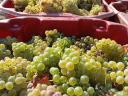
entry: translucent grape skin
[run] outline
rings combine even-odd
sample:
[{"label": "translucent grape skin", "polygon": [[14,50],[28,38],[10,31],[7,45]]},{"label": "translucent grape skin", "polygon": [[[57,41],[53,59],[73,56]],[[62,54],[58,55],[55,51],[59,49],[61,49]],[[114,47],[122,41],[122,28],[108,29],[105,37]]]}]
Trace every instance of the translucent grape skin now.
[{"label": "translucent grape skin", "polygon": [[74,96],[74,88],[73,87],[69,87],[67,90],[67,94],[70,96]]},{"label": "translucent grape skin", "polygon": [[128,76],[125,76],[124,80],[127,85],[128,83]]},{"label": "translucent grape skin", "polygon": [[15,80],[15,76],[10,76],[8,79],[9,82],[14,82]]},{"label": "translucent grape skin", "polygon": [[80,78],[81,85],[82,84],[88,84],[89,82],[89,77],[85,75],[82,75]]},{"label": "translucent grape skin", "polygon": [[37,70],[42,71],[44,71],[45,67],[45,65],[41,63],[40,62],[37,66]]},{"label": "translucent grape skin", "polygon": [[8,82],[5,84],[5,88],[8,90],[12,90],[13,88],[13,83],[12,82]]},{"label": "translucent grape skin", "polygon": [[117,65],[118,70],[123,70],[125,66],[122,62],[118,62]]},{"label": "translucent grape skin", "polygon": [[127,93],[128,93],[128,86],[124,86],[123,91]]},{"label": "translucent grape skin", "polygon": [[80,87],[76,87],[74,90],[74,94],[77,96],[82,96],[84,93],[82,88]]},{"label": "translucent grape skin", "polygon": [[1,80],[0,83],[0,90],[4,89],[5,87],[5,81]]},{"label": "translucent grape skin", "polygon": [[67,77],[65,76],[61,76],[60,79],[61,84],[62,83],[66,83],[67,81]]},{"label": "translucent grape skin", "polygon": [[69,78],[69,82],[68,80],[69,85],[74,86],[77,84],[77,79],[74,77]]},{"label": "translucent grape skin", "polygon": [[66,69],[69,70],[69,71],[74,70],[74,64],[72,62],[68,62],[66,65]]},{"label": "translucent grape skin", "polygon": [[66,64],[67,63],[63,60],[62,59],[59,63],[59,67],[61,68],[65,68]]},{"label": "translucent grape skin", "polygon": [[122,76],[117,76],[116,81],[117,85],[118,83],[119,85],[124,83],[124,77]]},{"label": "translucent grape skin", "polygon": [[124,75],[127,76],[128,74],[128,69],[125,69],[124,71]]},{"label": "translucent grape skin", "polygon": [[53,81],[57,83],[60,83],[60,75],[53,75]]},{"label": "translucent grape skin", "polygon": [[124,72],[119,70],[119,71],[116,72],[116,75],[119,76],[124,76]]},{"label": "translucent grape skin", "polygon": [[26,80],[24,77],[18,77],[15,79],[15,83],[18,85],[23,83],[27,81]]},{"label": "translucent grape skin", "polygon": [[94,96],[92,95],[96,92],[95,91],[93,87],[89,87],[87,90],[87,91],[89,95],[90,96]]},{"label": "translucent grape skin", "polygon": [[86,91],[84,91],[84,96],[89,96],[88,92]]},{"label": "translucent grape skin", "polygon": [[116,78],[116,76],[117,76],[115,72],[111,72],[110,75],[110,76],[112,80]]},{"label": "translucent grape skin", "polygon": [[50,69],[50,73],[53,75],[59,74],[60,73],[58,68],[54,67],[51,67]]}]

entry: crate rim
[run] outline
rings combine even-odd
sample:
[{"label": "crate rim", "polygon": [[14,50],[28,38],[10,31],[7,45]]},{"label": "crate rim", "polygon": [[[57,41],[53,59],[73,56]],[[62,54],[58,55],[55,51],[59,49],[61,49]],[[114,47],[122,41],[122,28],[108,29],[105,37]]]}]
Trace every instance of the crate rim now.
[{"label": "crate rim", "polygon": [[123,2],[128,2],[128,0],[120,0],[122,1],[113,2],[109,5],[110,7],[116,15],[120,18],[122,18],[123,22],[127,25],[128,25],[128,20],[125,19],[123,15],[122,17],[122,12],[118,11],[114,6],[114,4],[121,4]]}]

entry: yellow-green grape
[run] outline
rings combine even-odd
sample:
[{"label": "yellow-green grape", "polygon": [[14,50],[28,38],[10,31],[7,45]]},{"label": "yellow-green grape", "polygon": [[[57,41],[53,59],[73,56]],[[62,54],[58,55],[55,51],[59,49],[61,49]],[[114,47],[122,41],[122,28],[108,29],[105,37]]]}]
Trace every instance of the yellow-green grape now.
[{"label": "yellow-green grape", "polygon": [[65,76],[61,76],[60,79],[61,84],[62,83],[66,83],[67,81],[67,77]]},{"label": "yellow-green grape", "polygon": [[63,75],[67,75],[67,70],[68,69],[64,68],[62,70],[61,68],[61,72]]},{"label": "yellow-green grape", "polygon": [[127,83],[128,85],[128,76],[125,76],[124,80],[126,84]]},{"label": "yellow-green grape", "polygon": [[93,96],[95,92],[95,91],[93,87],[89,87],[87,90],[87,91],[89,95],[89,96]]},{"label": "yellow-green grape", "polygon": [[39,63],[37,66],[37,70],[40,71],[44,71],[45,67],[46,66],[42,63]]},{"label": "yellow-green grape", "polygon": [[19,85],[22,84],[26,82],[26,78],[22,77],[16,77],[15,82],[18,86]]},{"label": "yellow-green grape", "polygon": [[12,82],[8,82],[5,84],[5,88],[8,90],[12,90],[14,85],[13,84]]},{"label": "yellow-green grape", "polygon": [[70,71],[74,70],[74,64],[71,62],[67,62],[66,67],[66,69]]},{"label": "yellow-green grape", "polygon": [[124,63],[120,62],[118,62],[117,65],[118,70],[123,70],[125,66]]},{"label": "yellow-green grape", "polygon": [[116,74],[118,76],[124,76],[124,72],[122,71],[117,71]]},{"label": "yellow-green grape", "polygon": [[[40,90],[39,89],[34,89],[32,92],[32,93],[31,92],[32,96],[41,96]],[[30,95],[31,96],[31,95]]]},{"label": "yellow-green grape", "polygon": [[116,81],[116,83],[120,85],[124,83],[124,77],[122,76],[117,76]]},{"label": "yellow-green grape", "polygon": [[77,84],[77,79],[74,77],[69,78],[69,82],[68,80],[69,85],[74,86]]},{"label": "yellow-green grape", "polygon": [[106,69],[107,68],[109,67],[108,62],[104,62],[103,65]]},{"label": "yellow-green grape", "polygon": [[15,76],[11,76],[8,78],[8,82],[14,82],[15,80]]},{"label": "yellow-green grape", "polygon": [[5,87],[5,81],[1,80],[0,81],[0,90],[4,89]]},{"label": "yellow-green grape", "polygon": [[57,74],[58,75],[60,73],[58,68],[54,67],[51,67],[50,70],[50,74],[52,75],[56,75]]},{"label": "yellow-green grape", "polygon": [[56,83],[60,83],[60,75],[53,75],[53,81]]},{"label": "yellow-green grape", "polygon": [[128,75],[128,71],[127,67],[124,71],[124,75],[127,76]]},{"label": "yellow-green grape", "polygon": [[86,91],[84,91],[84,96],[89,96],[88,92]]},{"label": "yellow-green grape", "polygon": [[117,65],[115,61],[109,61],[108,64],[109,68],[112,68],[113,70],[117,68],[117,66],[115,65]]},{"label": "yellow-green grape", "polygon": [[82,88],[78,86],[79,87],[75,87],[74,92],[75,95],[78,96],[82,96],[84,93]]},{"label": "yellow-green grape", "polygon": [[123,91],[127,93],[128,93],[128,86],[124,86]]},{"label": "yellow-green grape", "polygon": [[89,83],[89,77],[85,75],[82,75],[80,78],[80,83],[84,85],[85,83],[85,85]]},{"label": "yellow-green grape", "polygon": [[65,68],[66,66],[66,61],[64,60],[60,60],[59,65],[60,68]]},{"label": "yellow-green grape", "polygon": [[68,96],[74,96],[74,88],[73,87],[69,87],[67,90],[67,92]]},{"label": "yellow-green grape", "polygon": [[110,76],[112,80],[116,79],[116,75],[117,76],[115,72],[111,72],[110,75]]}]

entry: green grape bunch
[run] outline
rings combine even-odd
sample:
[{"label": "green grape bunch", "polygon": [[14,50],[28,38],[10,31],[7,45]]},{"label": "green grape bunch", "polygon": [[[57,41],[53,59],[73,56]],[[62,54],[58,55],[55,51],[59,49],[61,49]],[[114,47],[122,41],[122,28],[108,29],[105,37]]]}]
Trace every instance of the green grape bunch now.
[{"label": "green grape bunch", "polygon": [[[125,48],[114,40],[108,39],[103,38],[99,40],[89,36],[79,38],[73,37],[67,37],[56,29],[52,30],[45,30],[45,37],[43,38],[39,36],[33,36],[31,40],[26,42],[20,42],[14,38],[8,37],[4,39],[0,39],[0,92],[0,96],[128,96],[128,58],[127,47]],[[78,8],[77,4],[83,4],[80,2],[91,4],[93,3],[97,4],[96,1],[90,0],[75,0],[74,3]],[[40,0],[32,0],[28,1],[31,6],[36,6],[37,2],[40,2]],[[55,0],[50,0],[53,1]]]},{"label": "green grape bunch", "polygon": [[45,13],[69,13],[82,16],[95,15],[99,15],[97,14],[101,12],[102,10],[103,12],[103,6],[102,8],[101,0],[13,0],[14,7],[16,11],[24,12],[30,14],[39,14],[44,12]]},{"label": "green grape bunch", "polygon": [[48,46],[47,42],[41,39],[42,38],[38,36],[34,36],[32,39],[30,44],[32,44],[34,48],[33,47],[33,52],[34,56],[36,56],[42,53],[44,52],[42,51],[46,50],[44,49],[48,47]]},{"label": "green grape bunch", "polygon": [[41,3],[42,8],[43,12],[50,13],[55,13],[62,12],[62,6],[61,2],[63,1],[60,0],[42,0]]},{"label": "green grape bunch", "polygon": [[33,56],[34,56],[33,51],[33,46],[31,45],[26,44],[22,42],[18,42],[20,43],[13,43],[12,46],[13,55],[16,57],[22,57],[29,60],[32,60]]},{"label": "green grape bunch", "polygon": [[57,39],[62,37],[62,34],[60,33],[55,29],[53,30],[49,30],[45,31],[45,33],[46,37],[45,37],[48,44],[51,45],[53,45],[51,44],[57,40]]}]

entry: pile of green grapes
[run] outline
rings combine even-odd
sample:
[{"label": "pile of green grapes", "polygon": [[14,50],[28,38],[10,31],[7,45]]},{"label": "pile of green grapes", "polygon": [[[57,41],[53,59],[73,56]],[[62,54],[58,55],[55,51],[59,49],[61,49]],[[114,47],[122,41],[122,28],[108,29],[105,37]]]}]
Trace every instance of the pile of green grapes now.
[{"label": "pile of green grapes", "polygon": [[55,29],[53,30],[49,30],[45,32],[45,38],[41,38],[40,36],[34,36],[30,41],[26,42],[18,42],[18,40],[14,38],[8,37],[5,39],[0,39],[0,96],[128,96],[128,51],[126,51],[127,47],[119,44],[113,40],[107,39],[104,38],[100,40],[93,38],[89,36],[79,38],[73,37],[67,37],[62,34]]},{"label": "pile of green grapes", "polygon": [[100,11],[101,13],[103,10],[103,9],[102,5],[101,0],[12,0],[14,5],[15,10],[21,12],[23,12],[31,14],[37,14],[42,12],[49,13],[70,13],[83,16],[92,15],[98,15]]}]

